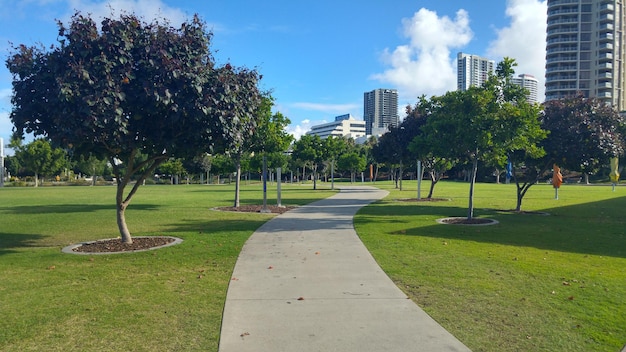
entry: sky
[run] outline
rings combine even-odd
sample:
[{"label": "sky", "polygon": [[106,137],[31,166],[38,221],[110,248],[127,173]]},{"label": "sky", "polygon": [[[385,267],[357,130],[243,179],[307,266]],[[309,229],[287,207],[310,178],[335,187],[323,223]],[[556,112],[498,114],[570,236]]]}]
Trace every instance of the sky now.
[{"label": "sky", "polygon": [[7,144],[13,127],[9,118],[12,77],[4,63],[15,45],[56,44],[59,20],[67,24],[77,10],[99,21],[105,17],[114,17],[123,11],[135,13],[148,22],[165,18],[176,28],[197,13],[213,33],[211,46],[217,63],[256,69],[263,75],[260,85],[262,89],[271,91],[275,101],[274,109],[292,120],[287,131],[298,138],[314,125],[332,121],[336,115],[350,114],[357,119],[363,118],[363,93],[379,88],[398,89],[401,116],[406,105],[415,103],[419,96],[441,95],[456,88],[456,55],[461,52],[482,56],[498,62],[505,56],[517,61],[516,74],[531,74],[539,80],[539,99],[543,101],[544,91],[546,16],[547,1],[529,0],[386,0],[333,1],[321,0],[306,2],[287,0],[232,0],[228,1],[210,0],[0,0],[0,136]]}]

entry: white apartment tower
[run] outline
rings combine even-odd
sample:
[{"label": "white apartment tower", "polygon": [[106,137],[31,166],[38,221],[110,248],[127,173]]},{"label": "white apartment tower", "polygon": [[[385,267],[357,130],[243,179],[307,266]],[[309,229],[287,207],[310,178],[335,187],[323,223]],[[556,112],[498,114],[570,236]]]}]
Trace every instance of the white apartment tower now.
[{"label": "white apartment tower", "polygon": [[511,82],[520,86],[524,88],[528,91],[527,97],[527,101],[531,103],[538,103],[538,80],[534,76],[527,74],[521,74],[516,77],[512,77]]},{"label": "white apartment tower", "polygon": [[366,132],[367,135],[380,135],[386,133],[389,126],[396,126],[399,124],[398,105],[398,93],[396,89],[376,89],[372,91],[364,93],[364,113],[363,117],[365,122]]},{"label": "white apartment tower", "polygon": [[626,22],[624,11],[624,4],[622,0],[547,0],[546,79],[546,100],[552,100],[581,93],[588,97],[596,97],[604,100],[619,111],[626,110],[624,87],[626,79],[626,39],[624,33]]},{"label": "white apartment tower", "polygon": [[470,86],[475,86],[480,87],[488,78],[490,73],[495,73],[495,61],[475,55],[467,54],[460,52],[457,55],[457,90],[463,91],[467,90]]}]

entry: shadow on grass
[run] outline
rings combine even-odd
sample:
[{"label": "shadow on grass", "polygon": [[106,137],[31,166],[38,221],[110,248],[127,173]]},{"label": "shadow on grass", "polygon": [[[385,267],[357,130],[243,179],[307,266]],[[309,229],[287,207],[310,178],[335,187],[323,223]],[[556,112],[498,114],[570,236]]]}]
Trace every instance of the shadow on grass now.
[{"label": "shadow on grass", "polygon": [[[26,214],[57,214],[80,213],[86,213],[104,210],[115,210],[115,204],[102,204],[94,205],[72,204],[63,204],[61,205],[52,205],[30,206],[17,206],[5,209],[4,212],[23,215]],[[160,207],[159,205],[143,204],[131,204],[127,209],[136,210],[146,210],[144,211],[156,210]]]},{"label": "shadow on grass", "polygon": [[48,236],[43,235],[29,234],[24,234],[6,233],[0,232],[0,255],[14,253],[16,252],[10,249],[29,247],[39,247],[38,241]]},{"label": "shadow on grass", "polygon": [[[626,218],[623,214],[626,208],[626,197],[576,205],[542,209],[551,215],[510,213],[489,209],[475,209],[475,216],[498,220],[499,224],[491,226],[444,225],[435,223],[435,218],[466,216],[467,209],[462,207],[436,206],[427,204],[397,205],[387,203],[381,206],[375,205],[361,210],[359,221],[376,223],[381,229],[381,233],[396,236],[421,236],[434,238],[467,240],[505,245],[528,247],[573,253],[619,257],[626,258]],[[433,219],[420,221],[414,217],[425,217]],[[406,228],[402,228],[399,224],[406,224]],[[384,230],[393,226],[394,230]]]}]

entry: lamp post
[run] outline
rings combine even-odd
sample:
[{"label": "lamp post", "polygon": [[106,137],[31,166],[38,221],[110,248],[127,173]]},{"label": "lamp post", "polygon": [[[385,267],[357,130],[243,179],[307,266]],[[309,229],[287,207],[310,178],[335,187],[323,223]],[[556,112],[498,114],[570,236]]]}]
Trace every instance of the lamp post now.
[{"label": "lamp post", "polygon": [[3,138],[0,138],[0,187],[4,186],[5,173],[4,158],[4,143]]},{"label": "lamp post", "polygon": [[271,212],[268,207],[267,204],[267,159],[265,154],[264,152],[263,159],[263,204],[262,208],[260,212],[263,213],[269,213]]}]

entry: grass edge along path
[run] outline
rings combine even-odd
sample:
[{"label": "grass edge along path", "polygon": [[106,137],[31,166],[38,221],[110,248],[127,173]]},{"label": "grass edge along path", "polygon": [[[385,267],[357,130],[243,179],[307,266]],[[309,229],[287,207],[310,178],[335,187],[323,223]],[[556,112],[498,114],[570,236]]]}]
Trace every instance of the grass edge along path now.
[{"label": "grass edge along path", "polygon": [[[274,215],[211,211],[213,207],[230,206],[234,195],[234,186],[179,185],[175,186],[145,186],[140,189],[127,211],[127,219],[132,235],[167,235],[183,238],[183,244],[148,252],[91,256],[63,254],[60,249],[68,244],[117,236],[113,187],[76,187],[0,188],[0,351],[217,351],[222,313],[228,284],[241,247],[252,233]],[[283,205],[303,205],[335,194],[324,185],[314,192],[311,185],[282,185],[282,201]],[[263,188],[257,184],[242,187],[242,204],[261,204]],[[268,204],[275,204],[275,193],[268,188]]]},{"label": "grass edge along path", "polygon": [[437,185],[434,196],[450,200],[438,202],[412,202],[399,200],[416,197],[416,184],[404,181],[404,191],[395,190],[391,184],[379,183],[375,185],[391,192],[385,199],[362,209],[355,218],[355,228],[366,246],[383,269],[406,294],[437,321],[474,351],[619,351],[626,342],[626,245],[624,210],[626,206],[626,187],[618,187],[614,193],[609,186],[564,185],[559,192],[559,200],[554,200],[554,190],[549,186],[537,185],[528,192],[523,209],[529,211],[548,212],[548,216],[537,214],[520,214],[496,211],[515,208],[515,185],[477,184],[475,216],[498,220],[499,224],[491,226],[442,225],[435,222],[437,218],[466,215],[468,183],[443,182]]}]

